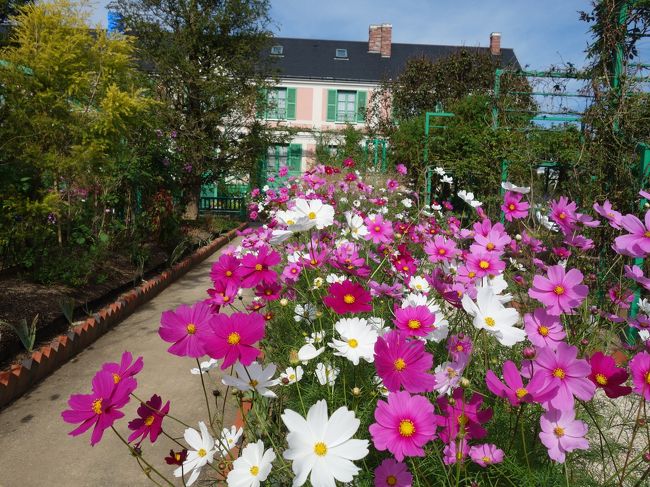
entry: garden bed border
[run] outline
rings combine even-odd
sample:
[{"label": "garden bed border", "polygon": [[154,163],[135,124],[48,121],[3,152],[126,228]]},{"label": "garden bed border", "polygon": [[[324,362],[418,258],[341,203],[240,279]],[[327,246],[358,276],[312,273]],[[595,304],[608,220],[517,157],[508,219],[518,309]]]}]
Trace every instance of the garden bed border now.
[{"label": "garden bed border", "polygon": [[103,307],[82,323],[72,328],[67,332],[56,337],[49,343],[32,352],[31,357],[0,371],[0,410],[24,394],[32,387],[79,353],[109,330],[134,312],[137,308],[151,299],[198,264],[203,261],[236,237],[238,233],[247,227],[249,223],[243,223],[229,231],[166,270],[144,281],[133,289],[122,294],[113,302]]}]

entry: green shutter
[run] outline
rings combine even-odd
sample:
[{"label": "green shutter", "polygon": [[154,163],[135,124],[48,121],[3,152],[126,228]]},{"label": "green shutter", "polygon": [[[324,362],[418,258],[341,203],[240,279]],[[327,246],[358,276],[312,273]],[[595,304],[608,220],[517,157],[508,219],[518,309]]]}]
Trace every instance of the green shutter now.
[{"label": "green shutter", "polygon": [[288,167],[290,172],[297,173],[301,173],[302,157],[302,148],[301,144],[290,144],[288,150]]},{"label": "green shutter", "polygon": [[286,118],[289,120],[296,120],[296,88],[287,88],[286,108]]},{"label": "green shutter", "polygon": [[327,116],[326,120],[329,122],[335,122],[337,117],[337,90],[328,90],[327,97]]},{"label": "green shutter", "polygon": [[366,103],[367,93],[364,91],[358,91],[356,97],[356,121],[361,123],[365,122],[366,112]]},{"label": "green shutter", "polygon": [[266,109],[268,104],[267,91],[264,87],[263,89],[259,89],[258,93],[257,112],[257,118],[262,119],[266,119]]}]

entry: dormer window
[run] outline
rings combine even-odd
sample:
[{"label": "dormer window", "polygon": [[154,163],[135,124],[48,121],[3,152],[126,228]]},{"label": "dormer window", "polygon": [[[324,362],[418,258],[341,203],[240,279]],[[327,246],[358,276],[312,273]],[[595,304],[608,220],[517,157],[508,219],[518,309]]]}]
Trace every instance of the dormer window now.
[{"label": "dormer window", "polygon": [[283,55],[283,46],[281,45],[275,45],[271,47],[271,54],[274,55]]},{"label": "dormer window", "polygon": [[346,59],[348,56],[348,54],[347,49],[336,49],[336,58],[342,59]]}]

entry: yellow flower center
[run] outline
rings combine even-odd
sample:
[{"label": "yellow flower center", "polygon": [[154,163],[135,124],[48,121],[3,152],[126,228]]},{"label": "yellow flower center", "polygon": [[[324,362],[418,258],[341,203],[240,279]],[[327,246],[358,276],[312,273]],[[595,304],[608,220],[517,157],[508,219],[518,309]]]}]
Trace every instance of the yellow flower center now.
[{"label": "yellow flower center", "polygon": [[230,297],[225,295],[223,297],[223,301],[226,302],[228,302],[230,299]]},{"label": "yellow flower center", "polygon": [[553,431],[555,435],[559,438],[563,436],[564,436],[565,432],[564,433],[564,428],[563,428],[559,426],[555,427]]},{"label": "yellow flower center", "polygon": [[348,344],[350,348],[357,348],[358,346],[358,342],[356,339],[352,338],[348,340],[347,343]]},{"label": "yellow flower center", "polygon": [[151,415],[147,417],[144,422],[146,426],[151,426],[153,423],[155,418],[154,415]]},{"label": "yellow flower center", "polygon": [[406,369],[406,363],[403,358],[399,358],[394,361],[394,369],[397,371],[402,371],[405,367]]},{"label": "yellow flower center", "polygon": [[256,476],[259,474],[259,470],[260,470],[258,466],[252,466],[250,469],[250,473],[252,476]]},{"label": "yellow flower center", "polygon": [[408,321],[408,327],[411,329],[415,330],[420,328],[421,327],[421,323],[419,320],[415,320],[413,319]]},{"label": "yellow flower center", "polygon": [[292,381],[296,379],[296,375],[294,374],[290,374],[289,377],[290,380]]},{"label": "yellow flower center", "polygon": [[645,377],[646,382],[649,386],[650,384],[650,372],[648,372]]},{"label": "yellow flower center", "polygon": [[405,265],[405,266],[402,267],[403,271],[408,271],[409,269],[409,267]]},{"label": "yellow flower center", "polygon": [[466,415],[462,414],[460,414],[457,420],[459,425],[461,426],[465,426],[468,422],[468,418]]},{"label": "yellow flower center", "polygon": [[188,323],[186,327],[187,332],[190,336],[191,335],[195,334],[196,330],[196,325],[193,323]]},{"label": "yellow flower center", "polygon": [[446,253],[446,249],[442,248],[441,247],[438,251],[438,254],[441,255],[445,255]]},{"label": "yellow flower center", "polygon": [[596,382],[602,386],[607,385],[608,381],[606,376],[604,374],[598,373],[595,376]]},{"label": "yellow flower center", "polygon": [[327,446],[323,442],[319,442],[314,445],[314,453],[319,456],[321,456],[321,457],[326,455],[328,450]]},{"label": "yellow flower center", "polygon": [[563,212],[562,212],[558,215],[560,219],[564,220],[566,218],[566,214]]},{"label": "yellow flower center", "polygon": [[227,277],[231,277],[233,275],[232,271],[228,270],[227,270],[225,274]]},{"label": "yellow flower center", "polygon": [[644,237],[649,238],[650,238],[650,230],[649,230],[644,233]]},{"label": "yellow flower center", "polygon": [[316,219],[316,213],[312,211],[308,215],[309,219],[312,220]]},{"label": "yellow flower center", "polygon": [[462,352],[464,350],[464,346],[462,344],[458,344],[456,347],[456,349],[458,352]]},{"label": "yellow flower center", "polygon": [[291,219],[289,219],[286,221],[287,225],[291,226],[289,225],[294,225],[295,223],[295,221]]},{"label": "yellow flower center", "polygon": [[485,317],[484,320],[485,324],[490,327],[494,327],[495,325],[495,320],[491,317]]},{"label": "yellow flower center", "polygon": [[207,454],[206,450],[202,448],[198,450],[197,453],[199,457],[205,457]]},{"label": "yellow flower center", "polygon": [[95,414],[102,414],[102,399],[100,398],[93,401],[92,405],[92,409]]},{"label": "yellow flower center", "polygon": [[235,332],[233,332],[228,335],[227,341],[229,345],[235,345],[239,344],[241,338],[240,337],[239,333]]},{"label": "yellow flower center", "polygon": [[256,388],[259,383],[257,380],[253,379],[249,382],[250,387]]},{"label": "yellow flower center", "polygon": [[473,278],[477,275],[476,274],[474,271],[470,271],[468,274],[468,277]]},{"label": "yellow flower center", "polygon": [[555,368],[553,372],[553,376],[560,379],[564,379],[566,375],[565,371],[561,368]]},{"label": "yellow flower center", "polygon": [[542,325],[538,327],[538,331],[540,335],[545,337],[548,336],[549,332],[549,328],[545,326]]},{"label": "yellow flower center", "polygon": [[527,395],[528,393],[527,389],[523,388],[518,388],[516,391],[516,395],[518,399],[521,399]]},{"label": "yellow flower center", "polygon": [[374,227],[374,231],[376,232],[380,232],[381,231],[381,227],[377,225]]},{"label": "yellow flower center", "polygon": [[482,459],[483,462],[487,464],[491,463],[491,458],[487,456],[483,456]]},{"label": "yellow flower center", "polygon": [[389,475],[386,479],[386,481],[387,485],[392,486],[397,485],[397,478],[393,475]]},{"label": "yellow flower center", "polygon": [[399,428],[399,434],[404,437],[411,437],[415,432],[415,427],[413,423],[410,419],[404,419],[400,421]]},{"label": "yellow flower center", "polygon": [[554,288],[554,293],[559,296],[560,295],[564,294],[565,290],[562,286],[559,285]]},{"label": "yellow flower center", "polygon": [[490,266],[489,262],[484,260],[481,260],[479,263],[479,267],[484,270],[488,269]]},{"label": "yellow flower center", "polygon": [[255,270],[258,271],[262,271],[263,267],[262,264],[256,264],[255,266]]},{"label": "yellow flower center", "polygon": [[508,205],[508,209],[511,211],[513,211],[517,208],[516,207],[515,205],[511,203],[511,204]]},{"label": "yellow flower center", "polygon": [[486,246],[487,249],[489,250],[493,250],[495,248],[495,244],[494,244],[491,242],[489,242]]},{"label": "yellow flower center", "polygon": [[114,373],[113,375],[112,373],[114,383],[116,384],[120,382],[121,378],[122,377],[118,374]]},{"label": "yellow flower center", "polygon": [[354,304],[356,300],[354,296],[350,294],[346,294],[345,296],[344,294],[343,301],[347,304]]}]

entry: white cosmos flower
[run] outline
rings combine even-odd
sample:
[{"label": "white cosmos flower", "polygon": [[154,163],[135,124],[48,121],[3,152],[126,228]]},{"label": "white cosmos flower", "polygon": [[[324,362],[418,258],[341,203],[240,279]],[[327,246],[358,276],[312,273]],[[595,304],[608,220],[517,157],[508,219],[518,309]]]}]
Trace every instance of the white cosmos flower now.
[{"label": "white cosmos flower", "polygon": [[464,190],[460,190],[457,194],[461,199],[474,208],[481,206],[482,204],[480,201],[476,200],[474,195],[472,192],[468,192]]},{"label": "white cosmos flower", "polygon": [[650,314],[650,303],[647,298],[643,298],[639,300],[638,305],[639,308],[642,312],[646,314]]},{"label": "white cosmos flower", "polygon": [[281,379],[280,384],[285,385],[292,384],[298,382],[302,379],[303,375],[303,369],[301,366],[297,366],[295,369],[292,367],[288,367],[284,372],[279,375]]},{"label": "white cosmos flower", "polygon": [[453,179],[451,176],[445,175],[441,178],[441,182],[448,184],[452,184],[453,183]]},{"label": "white cosmos flower", "polygon": [[313,228],[322,229],[333,224],[334,218],[334,208],[330,205],[323,204],[323,202],[317,199],[309,200],[299,198],[295,200],[295,209],[300,214],[308,218],[307,228]]},{"label": "white cosmos flower", "polygon": [[326,277],[326,281],[330,284],[337,283],[341,283],[348,279],[347,278],[346,276],[334,274],[332,273],[333,274],[328,274]]},{"label": "white cosmos flower", "polygon": [[522,194],[527,194],[529,193],[531,188],[529,187],[520,187],[513,184],[509,182],[501,182],[501,187],[506,190],[509,191]]},{"label": "white cosmos flower", "polygon": [[498,299],[491,287],[478,288],[476,304],[466,293],[461,300],[465,311],[473,317],[473,324],[478,329],[484,329],[495,337],[502,345],[510,347],[516,343],[523,341],[526,336],[525,331],[514,326],[519,320],[519,313],[513,308],[505,308]]},{"label": "white cosmos flower", "polygon": [[209,359],[211,360],[201,362],[200,365],[200,369],[195,367],[190,370],[190,373],[196,375],[203,374],[214,368],[218,363],[219,362],[215,359]]},{"label": "white cosmos flower", "polygon": [[282,415],[282,419],[289,432],[287,436],[288,447],[282,456],[291,461],[294,474],[293,487],[302,486],[310,478],[312,487],[335,487],[337,481],[345,483],[353,480],[360,470],[352,461],[364,458],[368,453],[368,441],[352,438],[359,428],[360,422],[353,412],[344,407],[339,408],[329,418],[326,400],[320,400],[309,408],[306,419],[294,411],[287,409]]},{"label": "white cosmos flower", "polygon": [[513,298],[512,294],[509,293],[505,294],[501,294],[508,288],[508,284],[502,274],[492,277],[487,276],[483,277],[479,286],[476,286],[477,288],[482,287],[490,287],[496,296],[499,301],[503,304],[510,302]]},{"label": "white cosmos flower", "polygon": [[413,204],[412,200],[410,198],[406,198],[402,200],[401,199],[401,203],[404,207],[408,208],[411,208]]},{"label": "white cosmos flower", "polygon": [[293,232],[298,232],[306,230],[312,226],[308,217],[300,212],[292,210],[278,210],[275,214],[275,216],[279,221],[287,226],[287,229]]},{"label": "white cosmos flower", "polygon": [[422,293],[428,293],[430,290],[430,286],[428,282],[424,277],[418,276],[411,276],[411,277],[408,283],[408,287],[412,290]]},{"label": "white cosmos flower", "polygon": [[290,238],[294,233],[290,230],[286,230],[276,229],[272,231],[271,237],[268,242],[272,245],[276,245],[284,242]]},{"label": "white cosmos flower", "polygon": [[345,212],[346,221],[352,237],[356,240],[364,237],[368,234],[368,230],[365,225],[362,217],[350,211]]},{"label": "white cosmos flower", "polygon": [[223,376],[222,383],[228,386],[235,387],[241,391],[246,391],[255,390],[261,395],[265,397],[273,398],[277,397],[275,393],[267,388],[277,385],[278,381],[272,378],[276,373],[276,364],[270,364],[265,368],[255,360],[249,366],[245,366],[238,362],[234,365],[235,376]]},{"label": "white cosmos flower", "polygon": [[230,487],[259,487],[261,483],[266,480],[272,468],[272,462],[275,460],[276,456],[272,449],[264,450],[264,445],[262,440],[258,440],[257,442],[248,444],[243,450],[241,456],[233,462],[233,470],[230,471],[227,477],[227,485]]},{"label": "white cosmos flower", "polygon": [[294,319],[296,322],[300,322],[304,320],[313,321],[315,320],[317,310],[316,306],[310,303],[307,303],[304,305],[297,304],[294,309]]},{"label": "white cosmos flower", "polygon": [[317,344],[321,343],[324,339],[326,334],[322,331],[318,331],[316,332],[312,332],[309,337],[305,337],[305,342],[308,344]]},{"label": "white cosmos flower", "polygon": [[318,363],[315,370],[315,374],[321,386],[322,385],[326,385],[333,386],[339,374],[339,369],[332,366],[328,364]]},{"label": "white cosmos flower", "polygon": [[367,319],[357,318],[345,318],[338,321],[334,326],[341,339],[334,339],[328,345],[336,350],[335,355],[344,357],[351,361],[354,365],[358,365],[361,358],[370,363],[374,362],[374,347],[378,337],[377,331],[367,323]]},{"label": "white cosmos flower", "polygon": [[243,434],[243,427],[238,429],[233,425],[230,429],[226,428],[223,428],[218,445],[217,445],[220,451],[221,456],[225,457],[232,448],[236,446],[237,443]]},{"label": "white cosmos flower", "polygon": [[440,176],[444,176],[446,173],[443,167],[437,167],[433,170]]},{"label": "white cosmos flower", "polygon": [[191,485],[198,479],[201,469],[208,463],[212,463],[214,455],[217,451],[214,438],[209,434],[207,426],[204,422],[199,422],[200,433],[192,428],[185,429],[184,438],[189,447],[187,457],[184,463],[174,471],[174,476],[179,477],[191,473],[190,477],[186,482],[187,487]]},{"label": "white cosmos flower", "polygon": [[382,336],[391,330],[390,327],[387,327],[383,318],[377,317],[370,317],[367,319],[368,325],[369,325],[376,330],[378,335]]},{"label": "white cosmos flower", "polygon": [[325,348],[323,347],[317,349],[313,344],[309,343],[300,348],[298,352],[298,359],[305,364],[309,361],[317,357],[324,352]]}]

